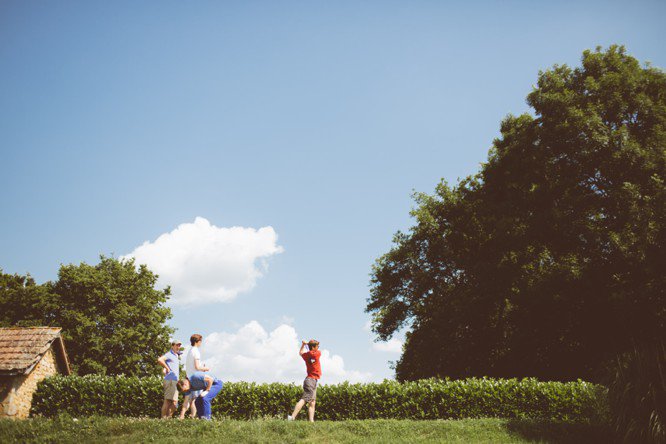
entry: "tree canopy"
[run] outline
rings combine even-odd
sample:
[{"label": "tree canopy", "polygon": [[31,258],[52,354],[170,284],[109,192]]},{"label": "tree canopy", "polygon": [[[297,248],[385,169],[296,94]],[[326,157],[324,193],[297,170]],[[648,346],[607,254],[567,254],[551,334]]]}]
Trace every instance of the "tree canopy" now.
[{"label": "tree canopy", "polygon": [[603,364],[634,344],[665,337],[664,223],[666,211],[666,76],[660,69],[641,65],[621,47],[613,46],[606,50],[584,51],[580,67],[557,66],[539,74],[538,83],[526,99],[534,115],[508,116],[501,124],[501,136],[494,141],[487,160],[478,173],[451,186],[442,180],[432,195],[417,192],[412,213],[416,223],[408,233],[397,232],[392,249],[378,259],[373,269],[367,311],[373,314],[373,330],[385,341],[402,328],[407,330],[403,354],[395,367],[398,379],[406,380],[435,376],[528,376],[564,380],[580,378],[599,380]]},{"label": "tree canopy", "polygon": [[57,281],[39,285],[29,276],[12,275],[0,273],[0,326],[53,326],[62,327],[62,333],[73,370],[81,375],[92,373],[115,375],[120,374],[142,376],[159,373],[159,369],[154,360],[169,348],[169,337],[174,331],[164,323],[171,317],[171,311],[165,304],[170,294],[170,289],[155,290],[157,276],[142,264],[137,268],[133,260],[121,261],[114,258],[101,257],[99,264],[61,265]]}]

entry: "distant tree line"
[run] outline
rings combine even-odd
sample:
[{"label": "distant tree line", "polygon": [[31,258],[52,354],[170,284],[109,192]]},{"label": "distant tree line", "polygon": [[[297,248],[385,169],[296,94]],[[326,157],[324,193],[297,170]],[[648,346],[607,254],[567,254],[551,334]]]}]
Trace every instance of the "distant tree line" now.
[{"label": "distant tree line", "polygon": [[21,326],[61,326],[66,348],[73,370],[80,375],[91,374],[146,376],[158,373],[160,369],[154,364],[156,358],[169,348],[169,337],[174,330],[165,323],[171,316],[171,310],[165,305],[170,295],[170,289],[155,290],[157,276],[144,265],[137,267],[133,260],[123,261],[102,256],[98,264],[61,265],[57,281],[38,284],[30,275],[5,274],[0,269],[0,327]]}]

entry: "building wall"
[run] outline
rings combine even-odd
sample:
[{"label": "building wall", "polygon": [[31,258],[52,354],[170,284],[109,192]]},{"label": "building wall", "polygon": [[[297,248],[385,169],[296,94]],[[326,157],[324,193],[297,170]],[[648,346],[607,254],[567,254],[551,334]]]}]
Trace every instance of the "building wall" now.
[{"label": "building wall", "polygon": [[11,377],[5,376],[0,377],[0,417],[6,417],[22,419],[28,417],[31,405],[32,397],[38,382],[47,377],[54,375],[58,372],[58,367],[52,346],[44,355],[37,365],[28,376],[15,376]]},{"label": "building wall", "polygon": [[13,387],[14,383],[14,377],[0,375],[0,418],[7,417],[11,401],[10,397],[10,393]]}]

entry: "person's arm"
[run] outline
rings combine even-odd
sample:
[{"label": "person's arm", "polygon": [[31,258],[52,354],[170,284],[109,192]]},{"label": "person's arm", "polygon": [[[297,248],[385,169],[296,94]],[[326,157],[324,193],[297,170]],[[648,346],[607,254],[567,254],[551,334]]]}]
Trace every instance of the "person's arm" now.
[{"label": "person's arm", "polygon": [[162,356],[157,359],[158,364],[163,367],[163,373],[166,374],[167,374],[172,371],[171,370],[165,361],[165,356]]},{"label": "person's arm", "polygon": [[200,359],[196,358],[195,357],[194,366],[197,371],[209,371],[210,369],[200,363]]},{"label": "person's arm", "polygon": [[199,395],[202,397],[205,397],[209,392],[211,388],[214,381],[215,380],[211,377],[207,375],[204,378],[205,382],[206,380],[207,385],[203,392]]},{"label": "person's arm", "polygon": [[301,356],[307,352],[306,347],[307,347],[307,343],[306,341],[302,341],[302,344],[299,353]]},{"label": "person's arm", "polygon": [[186,413],[190,405],[190,396],[188,395],[187,394],[184,398],[183,403],[179,417],[180,419],[184,419]]},{"label": "person's arm", "polygon": [[200,353],[198,349],[195,349],[194,352],[196,353],[194,357],[194,366],[196,371],[209,371],[210,369],[202,364],[200,358]]}]

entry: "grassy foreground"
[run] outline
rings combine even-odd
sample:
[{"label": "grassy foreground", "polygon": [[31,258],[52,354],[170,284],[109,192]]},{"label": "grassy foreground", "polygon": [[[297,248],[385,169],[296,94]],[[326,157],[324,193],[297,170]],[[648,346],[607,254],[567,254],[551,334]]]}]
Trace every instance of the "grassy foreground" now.
[{"label": "grassy foreground", "polygon": [[0,441],[4,443],[15,442],[105,442],[109,443],[142,442],[180,443],[192,440],[201,443],[207,442],[288,443],[294,442],[313,443],[337,443],[441,442],[459,443],[480,442],[488,443],[565,442],[609,442],[611,438],[609,428],[602,426],[550,421],[493,419],[438,420],[432,421],[382,420],[323,421],[310,424],[304,421],[288,422],[276,419],[247,421],[229,420],[219,420],[208,422],[197,420],[170,420],[92,417],[75,420],[67,416],[53,419],[39,418],[21,421],[0,420]]}]

